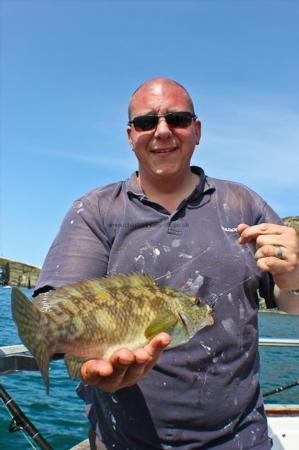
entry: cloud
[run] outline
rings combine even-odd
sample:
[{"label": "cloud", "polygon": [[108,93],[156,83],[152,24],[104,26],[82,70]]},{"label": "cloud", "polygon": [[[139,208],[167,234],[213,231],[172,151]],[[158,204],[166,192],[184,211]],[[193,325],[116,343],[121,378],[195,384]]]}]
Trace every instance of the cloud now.
[{"label": "cloud", "polygon": [[121,157],[120,155],[115,153],[114,157],[107,157],[99,156],[88,154],[83,154],[78,152],[58,151],[53,150],[49,151],[39,151],[38,153],[46,154],[47,156],[75,161],[76,162],[82,162],[87,164],[98,165],[102,167],[112,168],[113,169],[118,168],[122,168],[132,170],[136,169],[136,160],[131,157],[129,152],[126,156],[126,158]]}]

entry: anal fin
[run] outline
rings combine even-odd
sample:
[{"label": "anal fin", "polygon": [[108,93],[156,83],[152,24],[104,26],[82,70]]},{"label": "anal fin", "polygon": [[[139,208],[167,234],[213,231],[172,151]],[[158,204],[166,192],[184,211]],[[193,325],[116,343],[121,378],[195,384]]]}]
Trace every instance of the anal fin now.
[{"label": "anal fin", "polygon": [[70,354],[66,354],[64,357],[64,361],[70,378],[73,379],[79,379],[80,377],[80,369],[82,365],[86,360],[86,358],[80,357]]}]

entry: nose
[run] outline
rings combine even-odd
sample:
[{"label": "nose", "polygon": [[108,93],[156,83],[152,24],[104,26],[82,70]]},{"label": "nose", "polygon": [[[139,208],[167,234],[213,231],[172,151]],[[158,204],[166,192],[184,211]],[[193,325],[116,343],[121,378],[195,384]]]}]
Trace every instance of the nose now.
[{"label": "nose", "polygon": [[156,138],[165,139],[169,138],[170,137],[172,133],[171,129],[167,123],[165,119],[165,117],[159,117],[159,120],[157,126],[156,125],[155,136]]}]

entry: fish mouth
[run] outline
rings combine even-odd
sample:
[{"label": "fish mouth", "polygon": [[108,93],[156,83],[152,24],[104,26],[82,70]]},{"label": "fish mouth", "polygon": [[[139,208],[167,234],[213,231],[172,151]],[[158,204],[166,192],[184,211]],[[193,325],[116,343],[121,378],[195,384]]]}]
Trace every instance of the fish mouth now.
[{"label": "fish mouth", "polygon": [[163,148],[153,149],[152,148],[151,153],[158,154],[171,153],[177,150],[177,147],[172,147],[170,148]]}]

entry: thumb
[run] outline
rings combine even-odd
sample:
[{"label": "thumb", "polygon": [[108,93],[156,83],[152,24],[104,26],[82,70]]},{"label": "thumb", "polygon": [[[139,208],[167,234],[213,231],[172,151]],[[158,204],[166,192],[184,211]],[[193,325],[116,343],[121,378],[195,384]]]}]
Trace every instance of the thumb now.
[{"label": "thumb", "polygon": [[240,236],[241,236],[242,232],[246,229],[250,227],[249,225],[242,223],[237,226],[237,230]]}]

